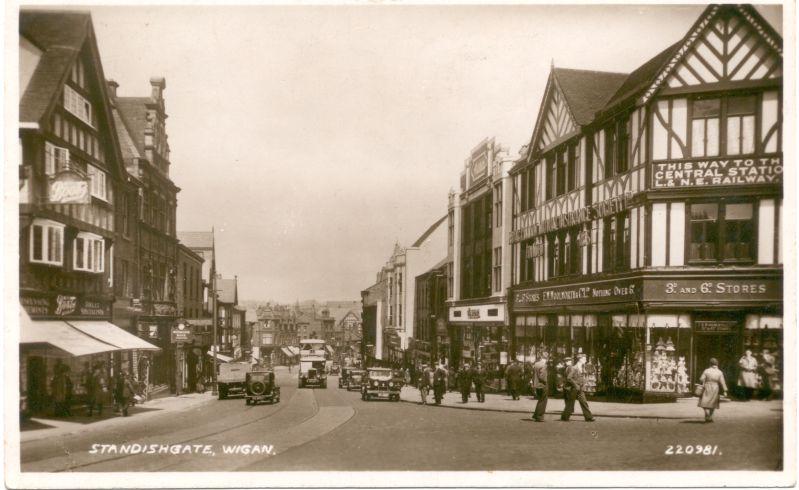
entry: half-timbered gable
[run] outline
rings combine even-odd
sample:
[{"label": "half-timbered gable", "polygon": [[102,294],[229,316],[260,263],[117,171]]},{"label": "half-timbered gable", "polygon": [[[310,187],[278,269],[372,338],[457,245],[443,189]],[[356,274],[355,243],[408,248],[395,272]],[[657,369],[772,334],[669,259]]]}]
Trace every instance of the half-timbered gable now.
[{"label": "half-timbered gable", "polygon": [[[783,222],[782,189],[782,40],[751,6],[714,5],[707,7],[683,39],[679,40],[627,75],[603,98],[597,98],[591,84],[570,86],[568,77],[550,74],[549,86],[556,85],[578,127],[577,135],[558,133],[556,97],[547,96],[527,158],[513,169],[520,198],[511,233],[517,259],[513,284],[512,316],[517,356],[537,356],[541,349],[557,356],[587,354],[601,380],[611,380],[604,388],[623,386],[644,396],[675,397],[690,394],[689,382],[678,383],[662,369],[679,358],[694,382],[706,364],[712,349],[722,368],[736,374],[738,348],[757,349],[767,340],[774,348],[781,343],[781,326],[764,333],[762,324],[781,325]],[[560,157],[573,143],[581,176],[575,192],[560,184]],[[581,98],[604,101],[586,116],[576,109]],[[737,348],[729,352],[717,348],[722,337]],[[618,342],[621,333],[632,342]]]},{"label": "half-timbered gable", "polygon": [[37,290],[59,289],[66,291],[96,294],[110,294],[112,245],[115,226],[114,192],[123,175],[120,153],[110,112],[101,62],[89,14],[22,10],[20,14],[20,38],[38,50],[38,57],[21,57],[21,63],[33,64],[20,69],[30,76],[20,98],[20,137],[23,149],[21,184],[24,190],[20,205],[20,245],[27,253],[21,254],[22,287]]}]

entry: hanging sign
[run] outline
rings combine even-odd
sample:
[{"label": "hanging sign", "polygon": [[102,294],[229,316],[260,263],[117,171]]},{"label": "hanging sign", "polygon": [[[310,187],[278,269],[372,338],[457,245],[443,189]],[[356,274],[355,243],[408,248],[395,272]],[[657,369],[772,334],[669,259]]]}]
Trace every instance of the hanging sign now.
[{"label": "hanging sign", "polygon": [[65,170],[55,175],[49,182],[48,187],[48,202],[58,204],[87,204],[91,202],[89,190],[89,184],[87,180],[76,172],[69,170]]}]

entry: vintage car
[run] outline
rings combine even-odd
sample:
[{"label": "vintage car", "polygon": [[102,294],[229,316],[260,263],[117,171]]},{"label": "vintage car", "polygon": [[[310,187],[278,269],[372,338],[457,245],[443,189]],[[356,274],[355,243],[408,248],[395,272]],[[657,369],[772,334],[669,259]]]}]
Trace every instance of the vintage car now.
[{"label": "vintage car", "polygon": [[355,366],[349,366],[341,368],[341,369],[338,381],[338,388],[346,388],[350,375],[353,370],[359,370],[359,368]]},{"label": "vintage car", "polygon": [[298,388],[314,387],[325,388],[327,387],[327,376],[325,372],[325,363],[324,359],[319,359],[312,357],[301,358],[300,365],[300,370],[298,380]]},{"label": "vintage car", "polygon": [[366,401],[376,398],[384,398],[394,401],[399,401],[401,385],[394,377],[390,368],[368,368],[366,375],[361,387],[362,399]]},{"label": "vintage car", "polygon": [[360,391],[362,387],[366,377],[366,371],[359,369],[350,369],[348,378],[346,383],[346,387],[347,391]]},{"label": "vintage car", "polygon": [[280,399],[280,387],[276,386],[274,372],[271,370],[264,369],[262,370],[256,370],[246,373],[245,392],[245,397],[246,405],[256,404],[261,401],[268,401],[271,403],[277,403]]},{"label": "vintage car", "polygon": [[340,366],[338,363],[334,362],[335,363],[332,363],[329,370],[329,374],[334,375],[339,375],[340,373]]}]

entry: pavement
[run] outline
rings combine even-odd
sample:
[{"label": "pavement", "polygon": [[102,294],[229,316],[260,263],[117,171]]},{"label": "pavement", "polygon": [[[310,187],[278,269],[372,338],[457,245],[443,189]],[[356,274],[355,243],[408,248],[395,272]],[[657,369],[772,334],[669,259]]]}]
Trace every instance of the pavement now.
[{"label": "pavement", "polygon": [[33,417],[21,422],[20,442],[24,443],[48,438],[57,437],[83,432],[110,429],[127,425],[139,425],[152,417],[168,413],[179,412],[194,408],[217,399],[208,391],[204,393],[195,393],[157,398],[136,405],[130,408],[128,418],[114,412],[113,407],[109,406],[104,407],[103,415],[90,417],[81,409],[79,413],[73,408],[74,417]]},{"label": "pavement", "polygon": [[[594,417],[689,420],[704,418],[704,413],[697,405],[697,397],[678,398],[675,403],[618,403],[589,400],[589,406]],[[533,414],[537,401],[534,397],[524,396],[515,401],[507,394],[486,394],[484,403],[478,403],[473,392],[468,402],[464,404],[460,392],[449,392],[445,394],[441,406],[435,406],[431,389],[428,399],[428,405],[438,408],[442,407],[469,410],[520,413]],[[777,411],[782,412],[782,400],[763,401],[755,400],[746,402],[723,399],[718,414],[727,418],[771,417]],[[419,390],[411,386],[404,386],[401,392],[401,401],[408,403],[421,404],[421,398]],[[559,398],[548,398],[546,414],[559,416],[564,409],[564,400]],[[575,404],[575,411],[571,418],[583,418],[579,404]]]}]

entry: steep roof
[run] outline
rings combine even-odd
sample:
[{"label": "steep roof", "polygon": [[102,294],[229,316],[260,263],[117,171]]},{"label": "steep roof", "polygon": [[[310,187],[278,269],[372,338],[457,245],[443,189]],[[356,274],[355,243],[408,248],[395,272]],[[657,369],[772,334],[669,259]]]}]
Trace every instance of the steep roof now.
[{"label": "steep roof", "polygon": [[193,249],[209,249],[214,248],[214,238],[213,231],[177,231],[178,240],[186,246]]},{"label": "steep roof", "polygon": [[42,50],[41,56],[24,94],[21,94],[19,118],[21,122],[40,122],[59,93],[59,88],[67,76],[68,70],[80,51],[88,35],[91,18],[89,12],[72,12],[33,10],[20,10],[19,29],[20,34]]},{"label": "steep roof", "polygon": [[663,50],[631,73],[624,81],[602,110],[607,110],[612,108],[616,105],[636,95],[654,81],[654,79],[663,67],[663,66],[674,54],[682,44],[682,39]]},{"label": "steep roof", "polygon": [[130,138],[139,154],[144,154],[144,136],[147,125],[147,104],[154,103],[150,97],[116,97],[115,102],[123,121],[130,134]]},{"label": "steep roof", "polygon": [[627,78],[628,74],[612,72],[558,68],[553,68],[554,77],[564,96],[568,106],[577,124],[583,126],[590,123],[594,118],[596,112],[600,110],[617,91]]},{"label": "steep roof", "polygon": [[412,247],[420,247],[441,224],[447,219],[447,215],[445,215],[439,219],[424,232],[412,245]]}]

